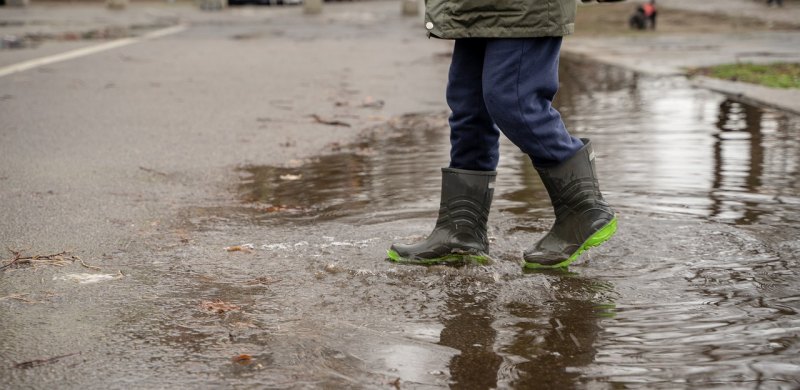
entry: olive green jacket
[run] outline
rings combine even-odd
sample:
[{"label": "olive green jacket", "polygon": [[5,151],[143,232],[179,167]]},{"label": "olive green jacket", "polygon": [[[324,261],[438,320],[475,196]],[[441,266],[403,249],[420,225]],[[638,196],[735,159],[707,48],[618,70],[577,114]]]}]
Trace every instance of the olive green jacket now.
[{"label": "olive green jacket", "polygon": [[563,36],[573,33],[576,8],[576,0],[425,0],[426,9],[425,26],[431,36],[448,39],[463,38],[524,38],[550,36]]}]

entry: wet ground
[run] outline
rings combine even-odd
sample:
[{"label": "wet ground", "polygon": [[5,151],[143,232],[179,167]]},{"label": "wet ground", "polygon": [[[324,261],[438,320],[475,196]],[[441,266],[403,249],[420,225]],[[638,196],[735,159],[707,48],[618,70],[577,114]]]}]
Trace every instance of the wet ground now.
[{"label": "wet ground", "polygon": [[[564,272],[522,272],[520,253],[546,231],[553,219],[545,191],[526,157],[505,142],[490,223],[493,263],[487,266],[435,267],[400,266],[384,260],[390,242],[417,240],[432,227],[438,202],[439,168],[447,163],[446,112],[415,112],[369,127],[355,144],[330,143],[326,154],[277,166],[242,165],[232,173],[228,193],[180,209],[176,218],[149,237],[148,244],[106,254],[104,269],[120,269],[123,275],[83,285],[64,279],[64,269],[38,267],[41,282],[14,299],[7,288],[29,278],[29,269],[12,269],[1,277],[0,379],[9,386],[88,388],[126,387],[347,388],[653,388],[788,389],[800,387],[800,239],[800,118],[731,101],[718,94],[691,88],[682,77],[648,77],[591,63],[564,60],[558,106],[574,135],[593,138],[604,194],[621,215],[618,236]],[[54,339],[53,345],[42,346],[41,339]],[[68,272],[92,272],[77,266]]]}]

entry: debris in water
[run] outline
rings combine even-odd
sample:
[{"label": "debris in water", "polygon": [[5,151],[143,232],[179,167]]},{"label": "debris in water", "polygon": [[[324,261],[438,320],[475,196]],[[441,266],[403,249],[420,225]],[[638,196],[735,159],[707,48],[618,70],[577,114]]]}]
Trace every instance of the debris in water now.
[{"label": "debris in water", "polygon": [[102,274],[80,273],[69,274],[58,276],[54,276],[52,280],[56,280],[71,281],[76,282],[80,284],[86,284],[95,283],[103,281],[113,280],[122,278],[124,276],[121,271],[116,274]]},{"label": "debris in water", "polygon": [[315,163],[319,162],[319,159],[310,158],[308,159],[292,159],[283,164],[283,167],[293,169],[299,168],[309,164]]},{"label": "debris in water", "polygon": [[212,301],[202,301],[201,306],[202,310],[214,312],[218,314],[222,314],[229,311],[239,310],[241,308],[238,306],[233,304],[227,303],[219,299]]},{"label": "debris in water", "polygon": [[302,175],[284,174],[286,175],[280,175],[279,177],[281,180],[292,181],[298,180],[302,178]]},{"label": "debris in water", "polygon": [[342,121],[330,119],[325,119],[316,114],[312,114],[311,117],[318,123],[333,126],[350,127],[352,126],[348,123]]},{"label": "debris in water", "polygon": [[341,272],[344,271],[338,264],[334,263],[330,263],[325,266],[325,271],[332,274],[336,274]]},{"label": "debris in water", "polygon": [[258,210],[268,213],[272,213],[291,210],[296,210],[288,206],[282,205],[269,205],[271,206],[262,207]]},{"label": "debris in water", "polygon": [[338,152],[342,150],[342,147],[340,143],[338,142],[332,142],[327,145],[330,149],[330,150],[334,152]]},{"label": "debris in water", "polygon": [[53,363],[63,358],[81,354],[81,352],[77,352],[43,359],[35,359],[28,361],[14,364],[15,368],[23,369],[27,369],[39,366],[46,364]]},{"label": "debris in water", "polygon": [[230,246],[223,248],[225,250],[229,252],[243,252],[248,253],[254,250],[255,248],[253,244],[241,244],[243,245],[238,245]]},{"label": "debris in water", "polygon": [[247,354],[241,354],[233,358],[233,362],[245,365],[248,364],[252,363],[253,360],[251,355]]},{"label": "debris in water", "polygon": [[232,327],[237,328],[254,329],[258,328],[255,324],[248,322],[235,322],[231,324]]},{"label": "debris in water", "polygon": [[285,244],[283,243],[277,243],[275,244],[264,244],[261,246],[263,249],[270,250],[286,250],[290,248]]},{"label": "debris in water", "polygon": [[378,109],[382,108],[385,104],[386,103],[382,100],[377,100],[370,96],[367,96],[364,100],[361,106],[361,107],[368,108],[374,108]]},{"label": "debris in water", "polygon": [[267,276],[263,276],[244,282],[245,285],[267,285],[272,284],[274,283],[279,282],[283,279],[278,279]]},{"label": "debris in water", "polygon": [[374,271],[363,269],[359,269],[351,271],[351,274],[355,276],[372,276],[376,275]]},{"label": "debris in water", "polygon": [[372,148],[366,147],[363,147],[359,148],[354,151],[354,155],[359,156],[366,157],[370,157],[377,156],[379,153],[375,150]]}]

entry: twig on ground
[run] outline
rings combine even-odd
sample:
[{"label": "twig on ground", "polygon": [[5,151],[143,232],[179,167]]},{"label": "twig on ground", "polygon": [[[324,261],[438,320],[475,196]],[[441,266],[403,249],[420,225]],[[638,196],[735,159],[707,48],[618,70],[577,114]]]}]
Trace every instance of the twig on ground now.
[{"label": "twig on ground", "polygon": [[38,366],[46,364],[53,363],[63,358],[67,357],[81,354],[81,352],[77,352],[43,359],[36,359],[24,362],[14,364],[14,368],[25,369],[32,368]]},{"label": "twig on ground", "polygon": [[86,264],[79,256],[72,256],[80,262],[80,264],[86,268],[92,269],[94,270],[101,271],[103,270],[99,267]]},{"label": "twig on ground", "polygon": [[334,126],[350,127],[352,126],[348,123],[342,121],[329,119],[324,119],[318,115],[316,114],[312,114],[311,116],[317,123]]},{"label": "twig on ground", "polygon": [[30,294],[24,293],[20,293],[22,294],[12,294],[4,297],[0,297],[0,301],[8,299],[12,299],[21,301],[27,303],[35,303],[37,302],[26,298],[24,298]]},{"label": "twig on ground", "polygon": [[168,176],[168,174],[160,171],[145,167],[141,166],[139,166],[139,169],[146,172],[162,176]]},{"label": "twig on ground", "polygon": [[70,253],[66,251],[47,255],[22,256],[22,251],[17,251],[7,248],[7,249],[14,257],[6,264],[0,266],[0,270],[5,270],[13,266],[29,265],[34,266],[37,264],[46,264],[60,267],[68,264],[72,262],[76,259],[76,256],[70,255]]}]

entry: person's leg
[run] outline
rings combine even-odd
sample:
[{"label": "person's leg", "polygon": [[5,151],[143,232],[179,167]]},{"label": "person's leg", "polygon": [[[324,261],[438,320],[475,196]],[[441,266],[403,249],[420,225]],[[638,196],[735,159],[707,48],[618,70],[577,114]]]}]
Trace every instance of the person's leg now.
[{"label": "person's leg", "polygon": [[456,40],[449,76],[447,91],[447,101],[453,113],[450,118],[451,134],[451,167],[442,169],[441,200],[438,219],[432,232],[425,240],[412,244],[393,244],[388,253],[389,259],[399,262],[418,264],[432,264],[449,262],[484,261],[488,252],[487,221],[493,195],[493,183],[496,175],[494,171],[498,162],[499,131],[495,128],[483,101],[482,84],[483,63],[486,40],[479,39]]},{"label": "person's leg", "polygon": [[525,153],[529,155],[536,167],[544,167],[557,165],[575,154],[583,145],[581,141],[568,133],[561,119],[560,113],[552,107],[552,101],[558,89],[558,63],[561,41],[560,36],[528,39],[498,39],[490,40],[486,47],[483,78],[484,96],[489,114],[504,134]]},{"label": "person's leg", "polygon": [[590,141],[578,139],[569,135],[558,112],[551,105],[558,88],[558,61],[561,39],[557,37],[540,38],[491,40],[487,45],[484,62],[484,97],[488,111],[503,133],[524,152],[529,155],[547,190],[554,208],[556,221],[548,233],[524,253],[525,266],[531,268],[545,268],[564,267],[575,261],[585,249],[603,243],[616,232],[616,218],[613,211],[603,198],[599,188],[594,163],[595,156]]},{"label": "person's leg", "polygon": [[495,127],[486,107],[483,97],[482,77],[483,73],[483,60],[487,41],[483,39],[458,39],[455,44],[449,75],[446,97],[452,113],[449,119],[450,126],[451,152],[450,168],[484,171],[494,171],[498,163],[499,153],[499,132]]}]

